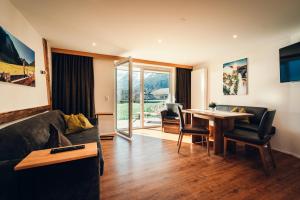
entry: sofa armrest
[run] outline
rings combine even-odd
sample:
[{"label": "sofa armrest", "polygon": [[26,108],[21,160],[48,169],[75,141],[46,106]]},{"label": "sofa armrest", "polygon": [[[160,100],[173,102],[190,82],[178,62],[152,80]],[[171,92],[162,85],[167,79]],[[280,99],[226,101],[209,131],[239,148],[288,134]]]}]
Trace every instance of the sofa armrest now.
[{"label": "sofa armrest", "polygon": [[94,117],[96,118],[90,118],[88,119],[92,125],[97,126],[98,126],[98,118]]},{"label": "sofa armrest", "polygon": [[90,200],[99,200],[100,192],[100,185],[99,162],[99,157],[92,157],[48,166],[19,171],[20,181],[21,200],[33,199],[54,200],[52,199],[67,200],[83,200],[81,199]]}]

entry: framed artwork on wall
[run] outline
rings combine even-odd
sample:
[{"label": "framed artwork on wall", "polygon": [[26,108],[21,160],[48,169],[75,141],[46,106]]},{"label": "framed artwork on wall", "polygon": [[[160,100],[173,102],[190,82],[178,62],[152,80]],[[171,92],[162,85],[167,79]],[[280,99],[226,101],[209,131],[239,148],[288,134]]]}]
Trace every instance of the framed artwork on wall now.
[{"label": "framed artwork on wall", "polygon": [[223,64],[223,94],[226,95],[247,95],[248,93],[248,68],[247,70],[248,64],[248,60],[249,59],[246,58],[242,59],[227,63]]},{"label": "framed artwork on wall", "polygon": [[5,82],[24,85],[28,86],[35,87],[35,52],[14,36],[10,33],[0,26],[0,81]]}]

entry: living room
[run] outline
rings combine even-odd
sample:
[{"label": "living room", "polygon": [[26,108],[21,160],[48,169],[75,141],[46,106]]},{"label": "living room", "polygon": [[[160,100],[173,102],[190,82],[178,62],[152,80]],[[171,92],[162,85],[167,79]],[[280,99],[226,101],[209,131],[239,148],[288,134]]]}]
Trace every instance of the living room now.
[{"label": "living room", "polygon": [[300,61],[300,2],[296,0],[238,1],[126,1],[76,1],[0,0],[0,104],[0,199],[213,199],[300,199],[300,132],[299,128],[300,114],[299,97]]}]

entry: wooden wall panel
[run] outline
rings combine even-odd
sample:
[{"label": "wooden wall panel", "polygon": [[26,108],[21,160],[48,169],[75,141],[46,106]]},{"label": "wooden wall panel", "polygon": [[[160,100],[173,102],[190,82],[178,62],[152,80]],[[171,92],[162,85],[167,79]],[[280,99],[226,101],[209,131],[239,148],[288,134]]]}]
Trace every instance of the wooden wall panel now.
[{"label": "wooden wall panel", "polygon": [[25,109],[13,111],[0,113],[0,124],[2,124],[17,120],[27,117],[43,112],[47,111],[51,109],[50,105],[45,105],[47,106],[42,106],[38,107]]},{"label": "wooden wall panel", "polygon": [[[100,59],[104,59],[119,60],[126,58],[124,57],[112,55],[101,54],[85,52],[72,50],[57,48],[51,48],[51,52],[58,53],[68,54],[75,55],[86,56]],[[132,58],[132,61],[135,63],[147,64],[172,67],[180,68],[193,69],[193,66],[187,65],[178,64],[163,62],[153,61],[141,59]]]},{"label": "wooden wall panel", "polygon": [[48,105],[52,106],[51,90],[50,85],[50,77],[49,66],[48,49],[48,45],[47,40],[43,38],[43,47],[44,59],[45,67],[46,75],[45,73],[46,78],[47,94],[48,101]]}]

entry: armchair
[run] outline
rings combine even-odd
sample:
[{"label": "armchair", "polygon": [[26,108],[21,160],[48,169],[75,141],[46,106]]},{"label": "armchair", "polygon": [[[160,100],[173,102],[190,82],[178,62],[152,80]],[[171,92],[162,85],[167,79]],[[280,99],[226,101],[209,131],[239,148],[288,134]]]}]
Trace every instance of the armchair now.
[{"label": "armchair", "polygon": [[179,134],[180,130],[179,129],[179,120],[178,111],[177,107],[178,105],[182,107],[183,106],[177,103],[167,103],[166,105],[166,109],[161,111],[162,127],[162,131],[168,133],[174,133]]}]

